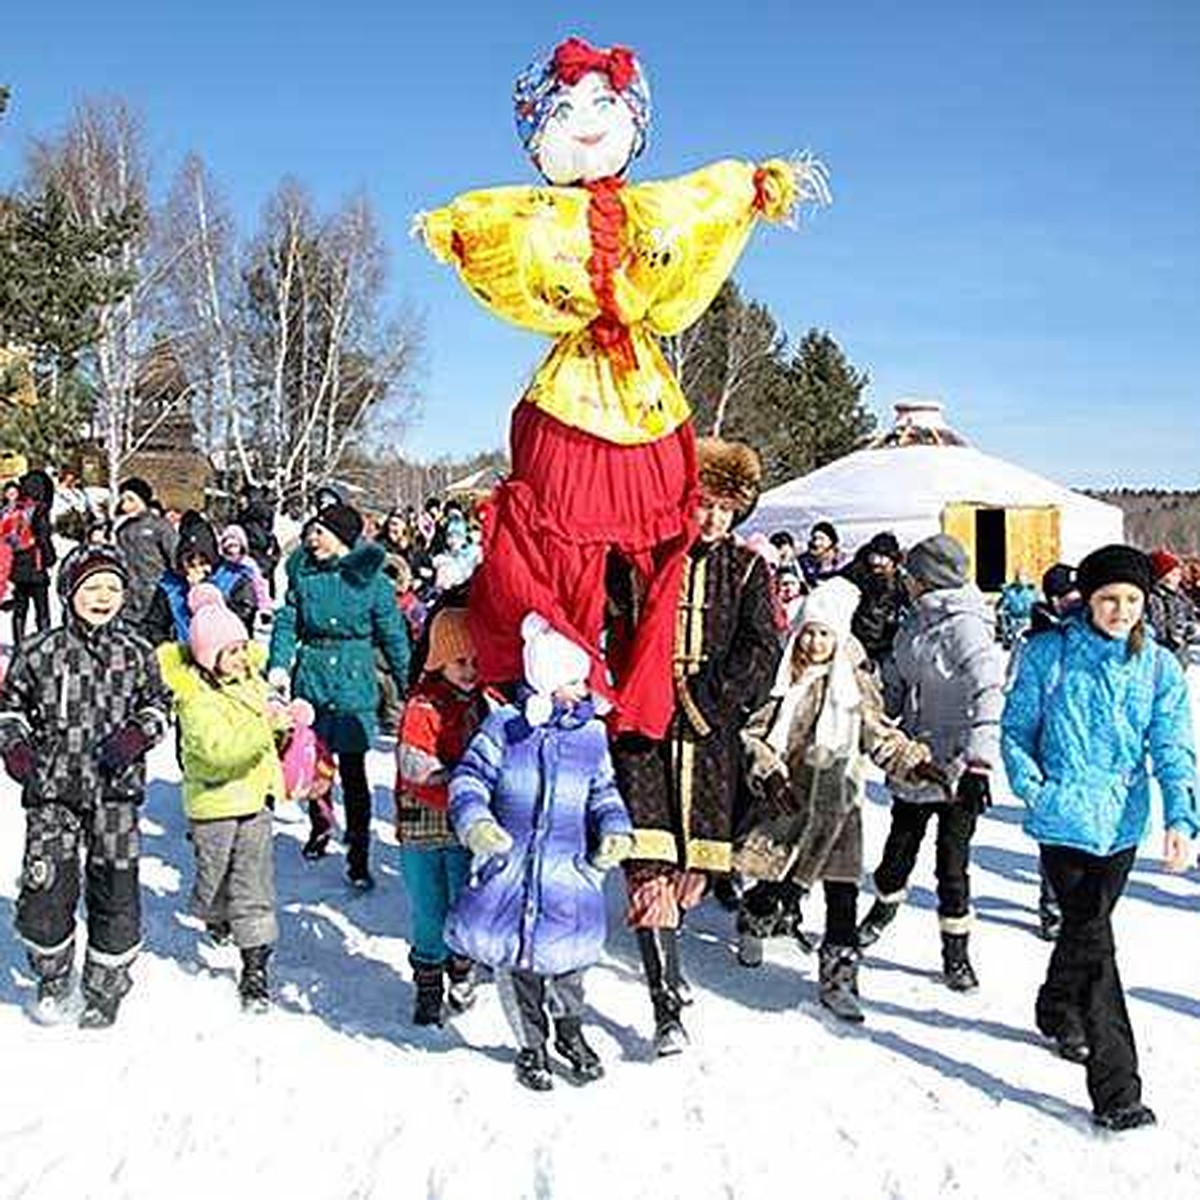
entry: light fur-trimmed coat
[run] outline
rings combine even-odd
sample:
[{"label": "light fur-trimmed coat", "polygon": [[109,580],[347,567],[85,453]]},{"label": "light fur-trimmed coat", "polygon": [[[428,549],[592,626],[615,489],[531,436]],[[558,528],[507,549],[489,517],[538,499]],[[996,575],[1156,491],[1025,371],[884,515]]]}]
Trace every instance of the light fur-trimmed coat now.
[{"label": "light fur-trimmed coat", "polygon": [[829,684],[828,674],[791,685],[804,690],[793,711],[784,755],[780,755],[770,741],[778,720],[786,712],[785,695],[776,694],[754,714],[742,733],[752,804],[744,835],[736,840],[733,867],[756,879],[792,881],[806,887],[820,880],[858,882],[862,871],[863,847],[861,812],[866,762],[868,757],[892,779],[909,780],[914,769],[931,758],[929,748],[903,734],[885,715],[879,686],[867,668],[863,648],[852,639],[849,648],[861,699],[857,752],[821,767],[810,764],[808,755]]}]

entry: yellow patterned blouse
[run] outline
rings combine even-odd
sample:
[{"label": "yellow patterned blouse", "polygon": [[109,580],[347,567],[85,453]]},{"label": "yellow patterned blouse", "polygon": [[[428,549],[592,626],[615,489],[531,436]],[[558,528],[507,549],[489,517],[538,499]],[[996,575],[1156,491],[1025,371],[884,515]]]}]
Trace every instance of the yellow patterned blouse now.
[{"label": "yellow patterned blouse", "polygon": [[[757,217],[780,221],[792,210],[797,193],[794,169],[787,161],[771,160],[761,166],[729,159],[672,180],[629,185],[615,192],[623,211],[605,306],[597,296],[590,191],[583,187],[506,187],[465,193],[444,208],[422,215],[419,227],[430,250],[439,260],[453,264],[475,297],[494,313],[524,328],[558,338],[534,377],[524,399],[566,424],[612,442],[626,445],[648,443],[669,433],[689,418],[689,405],[656,339],[683,331],[703,314],[734,267]],[[619,332],[630,353],[614,354],[592,324],[608,317],[626,328]]]}]

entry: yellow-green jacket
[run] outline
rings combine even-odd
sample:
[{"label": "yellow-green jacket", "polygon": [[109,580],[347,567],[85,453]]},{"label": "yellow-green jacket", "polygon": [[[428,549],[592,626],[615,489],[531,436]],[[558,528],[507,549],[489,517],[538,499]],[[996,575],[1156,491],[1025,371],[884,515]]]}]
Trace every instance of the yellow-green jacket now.
[{"label": "yellow-green jacket", "polygon": [[164,680],[174,694],[181,733],[184,808],[191,820],[208,820],[251,815],[263,809],[268,795],[282,801],[285,793],[279,757],[276,748],[273,722],[266,709],[269,689],[259,672],[266,661],[265,649],[253,643],[249,651],[255,672],[248,680],[216,686],[193,662],[185,645],[169,642],[156,651]]}]

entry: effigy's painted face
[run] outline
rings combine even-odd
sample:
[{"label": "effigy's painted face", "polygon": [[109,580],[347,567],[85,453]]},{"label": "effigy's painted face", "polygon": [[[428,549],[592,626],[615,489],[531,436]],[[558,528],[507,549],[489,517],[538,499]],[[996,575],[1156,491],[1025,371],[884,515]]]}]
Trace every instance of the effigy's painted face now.
[{"label": "effigy's painted face", "polygon": [[630,107],[611,87],[606,77],[598,72],[590,72],[574,84],[561,87],[538,138],[535,156],[538,168],[550,183],[563,186],[589,182],[623,174],[633,156],[638,142],[638,133]]}]

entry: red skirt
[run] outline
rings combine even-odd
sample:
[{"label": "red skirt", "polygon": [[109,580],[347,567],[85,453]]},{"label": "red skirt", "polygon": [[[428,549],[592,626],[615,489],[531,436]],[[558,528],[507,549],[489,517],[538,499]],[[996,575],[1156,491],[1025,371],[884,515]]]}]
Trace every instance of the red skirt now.
[{"label": "red skirt", "polygon": [[[511,430],[512,472],[484,508],[483,560],[471,586],[470,623],[484,683],[499,684],[522,678],[521,622],[528,612],[538,612],[593,655],[592,689],[615,705],[614,732],[635,731],[657,738],[664,735],[674,710],[672,667],[677,606],[684,558],[696,534],[697,481],[694,432],[689,423],[653,443],[625,447],[579,431],[523,402],[514,411]],[[605,575],[610,552],[621,555],[639,576],[645,597],[635,630],[616,670],[603,651],[606,604]]]}]

